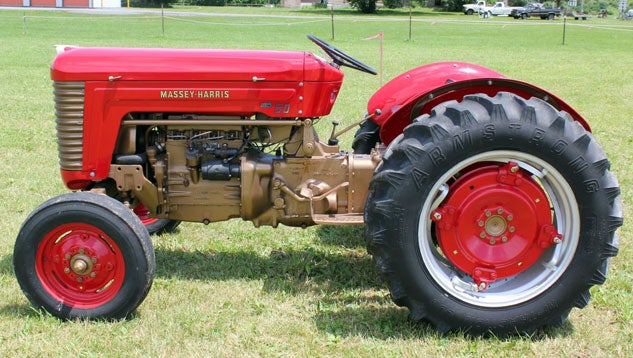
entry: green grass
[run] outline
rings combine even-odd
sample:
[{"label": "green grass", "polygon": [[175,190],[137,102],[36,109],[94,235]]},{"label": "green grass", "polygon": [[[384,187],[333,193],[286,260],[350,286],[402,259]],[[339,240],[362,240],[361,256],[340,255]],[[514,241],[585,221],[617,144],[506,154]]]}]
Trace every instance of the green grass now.
[{"label": "green grass", "polygon": [[[415,324],[407,319],[407,311],[394,306],[363,248],[363,228],[314,227],[304,230],[284,227],[256,229],[238,220],[211,225],[183,224],[177,233],[154,238],[158,269],[152,292],[131,319],[119,322],[64,322],[32,310],[14,278],[12,263],[13,242],[21,223],[34,208],[48,198],[67,191],[59,179],[49,66],[54,56],[53,45],[230,48],[317,50],[305,37],[309,32],[329,41],[331,34],[330,12],[269,9],[238,9],[247,14],[298,15],[293,17],[168,16],[163,37],[160,15],[148,13],[115,16],[58,12],[0,10],[0,148],[3,166],[0,176],[0,298],[0,356],[112,356],[125,355],[148,356],[328,356],[332,355],[355,356],[631,356],[633,352],[632,224],[626,219],[620,233],[620,255],[611,261],[610,275],[605,285],[592,289],[593,299],[585,310],[574,309],[564,327],[540,332],[537,336],[503,339],[468,338],[458,334],[439,336],[425,324]],[[349,12],[336,13],[334,45],[379,69],[378,42],[361,39],[384,30],[384,81],[410,68],[434,61],[467,61],[487,66],[512,77],[542,86],[562,97],[585,116],[610,158],[621,185],[625,214],[631,211],[633,196],[633,110],[631,104],[633,97],[633,23],[593,18],[585,22],[568,21],[565,42],[562,46],[562,21],[491,19],[431,13],[427,10],[416,12],[409,41],[408,12],[365,17]],[[318,125],[323,136],[330,132],[329,117],[349,124],[364,114],[368,98],[380,86],[379,78],[346,69],[346,80],[333,113]],[[350,148],[351,134],[343,139],[343,148]],[[197,11],[189,7],[177,11]],[[234,14],[237,9],[221,9]]]}]

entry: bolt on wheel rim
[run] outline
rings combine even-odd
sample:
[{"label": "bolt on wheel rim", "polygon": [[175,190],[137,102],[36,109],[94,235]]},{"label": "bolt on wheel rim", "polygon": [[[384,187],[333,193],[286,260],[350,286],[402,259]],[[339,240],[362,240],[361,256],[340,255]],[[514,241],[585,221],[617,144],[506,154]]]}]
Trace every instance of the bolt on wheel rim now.
[{"label": "bolt on wheel rim", "polygon": [[[562,175],[544,160],[526,153],[511,151],[491,151],[471,157],[459,163],[446,172],[433,186],[423,205],[420,217],[418,237],[419,248],[423,263],[435,281],[449,294],[465,302],[484,307],[502,307],[525,302],[539,295],[553,285],[566,269],[574,255],[578,242],[579,228],[572,224],[579,222],[579,212],[572,190]],[[515,271],[506,271],[502,278],[497,277],[497,272],[486,267],[471,267],[469,272],[464,272],[463,265],[457,265],[450,255],[459,255],[461,249],[448,245],[440,247],[438,234],[442,229],[442,222],[450,208],[442,206],[448,202],[454,188],[455,178],[469,174],[465,171],[492,165],[499,167],[513,162],[523,172],[527,174],[526,178],[532,182],[530,192],[531,196],[536,187],[543,193],[543,197],[536,200],[551,207],[551,228],[543,227],[544,233],[537,233],[533,235],[551,235],[552,246],[546,245],[533,262],[512,261]],[[521,210],[512,211],[511,204],[505,206],[496,207],[492,205],[481,212],[480,216],[472,222],[472,228],[476,228],[478,232],[473,232],[473,237],[480,241],[477,245],[487,245],[491,248],[497,248],[517,240],[516,235],[525,231],[525,228],[516,228]],[[561,232],[562,238],[554,235]]]},{"label": "bolt on wheel rim", "polygon": [[41,283],[45,290],[56,300],[72,307],[86,309],[97,307],[111,300],[117,294],[123,283],[125,275],[125,264],[120,250],[115,242],[102,231],[91,225],[80,223],[73,223],[59,226],[45,235],[38,247],[36,254],[36,272]]}]

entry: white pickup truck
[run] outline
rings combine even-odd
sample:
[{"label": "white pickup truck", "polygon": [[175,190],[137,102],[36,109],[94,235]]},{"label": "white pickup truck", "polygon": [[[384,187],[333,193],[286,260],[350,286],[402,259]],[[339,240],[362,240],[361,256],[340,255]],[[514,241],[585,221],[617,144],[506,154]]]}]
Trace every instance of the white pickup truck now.
[{"label": "white pickup truck", "polygon": [[475,13],[479,13],[485,9],[486,5],[485,1],[477,1],[476,3],[466,4],[463,5],[463,13],[467,15],[471,15]]},{"label": "white pickup truck", "polygon": [[463,5],[463,10],[464,14],[469,15],[476,13],[489,17],[492,16],[508,16],[511,12],[514,7],[510,7],[506,6],[504,2],[497,2],[492,6],[487,6],[485,1],[478,1],[475,3]]},{"label": "white pickup truck", "polygon": [[496,2],[494,5],[489,7],[487,6],[484,7],[484,14],[490,16],[509,16],[511,12],[514,7],[510,7],[505,5],[504,2]]}]

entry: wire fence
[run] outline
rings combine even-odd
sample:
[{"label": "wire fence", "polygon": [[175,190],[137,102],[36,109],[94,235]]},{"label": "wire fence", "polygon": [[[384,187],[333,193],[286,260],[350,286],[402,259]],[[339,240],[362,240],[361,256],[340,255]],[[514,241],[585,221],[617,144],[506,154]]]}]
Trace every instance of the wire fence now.
[{"label": "wire fence", "polygon": [[53,21],[57,20],[70,21],[152,21],[161,22],[161,35],[165,37],[166,22],[194,24],[204,26],[247,27],[284,27],[296,25],[326,24],[331,33],[331,39],[335,38],[335,24],[339,21],[370,22],[402,22],[404,31],[408,31],[408,39],[411,40],[413,35],[413,23],[425,22],[433,25],[445,23],[464,24],[471,26],[499,26],[503,29],[509,26],[561,26],[563,38],[567,27],[579,27],[607,31],[620,31],[633,32],[633,24],[614,24],[594,22],[589,24],[585,23],[580,24],[563,21],[548,22],[534,21],[518,21],[510,19],[493,21],[450,18],[443,19],[416,17],[410,13],[408,17],[382,17],[362,16],[353,18],[349,16],[336,16],[333,10],[329,16],[319,15],[272,15],[217,13],[136,9],[114,9],[110,10],[98,9],[73,9],[62,15],[45,15],[38,13],[29,14],[25,11],[22,17],[22,31],[25,35],[29,33],[31,24],[43,21]]}]

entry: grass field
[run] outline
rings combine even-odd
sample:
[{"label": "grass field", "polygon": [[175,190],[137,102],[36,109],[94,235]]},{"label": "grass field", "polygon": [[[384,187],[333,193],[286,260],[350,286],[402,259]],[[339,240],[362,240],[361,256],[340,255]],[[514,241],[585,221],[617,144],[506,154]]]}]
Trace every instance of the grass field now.
[{"label": "grass field", "polygon": [[[469,338],[457,333],[441,337],[428,326],[409,322],[406,311],[392,304],[386,287],[378,280],[364,247],[362,227],[258,228],[238,220],[211,225],[183,224],[177,233],[153,238],[157,260],[157,274],[150,294],[131,319],[118,322],[64,322],[32,310],[14,278],[12,263],[13,244],[21,223],[34,208],[48,198],[66,192],[59,177],[49,65],[54,57],[53,45],[279,49],[317,51],[305,37],[308,32],[329,41],[331,37],[330,12],[266,9],[239,10],[251,14],[283,15],[287,17],[215,16],[212,9],[202,9],[206,16],[165,16],[163,33],[160,13],[101,14],[97,11],[82,13],[0,10],[0,151],[3,165],[0,180],[0,356],[438,356],[633,356],[633,225],[627,220],[633,198],[633,75],[633,23],[606,19],[567,22],[563,46],[563,21],[489,19],[416,11],[409,36],[408,12],[365,17],[349,12],[336,13],[334,45],[379,69],[378,41],[362,41],[365,37],[384,31],[384,79],[392,78],[407,69],[430,62],[458,60],[477,63],[553,91],[584,115],[607,153],[621,185],[626,220],[620,231],[620,255],[611,261],[610,275],[604,286],[593,288],[591,305],[582,310],[574,309],[563,328],[546,330],[533,337],[496,338]],[[363,115],[368,98],[380,85],[379,78],[346,69],[346,81],[331,117],[347,124]],[[320,130],[324,135],[331,129],[327,121],[321,121]],[[341,145],[349,149],[352,136],[347,136]],[[186,7],[179,12],[197,11]]]}]

